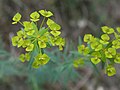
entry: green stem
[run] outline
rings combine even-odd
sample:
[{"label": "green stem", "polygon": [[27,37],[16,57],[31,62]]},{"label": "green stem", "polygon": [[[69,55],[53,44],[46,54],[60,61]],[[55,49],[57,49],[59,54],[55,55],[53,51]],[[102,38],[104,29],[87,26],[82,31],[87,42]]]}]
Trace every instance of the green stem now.
[{"label": "green stem", "polygon": [[44,17],[40,26],[41,29],[43,25],[45,20],[45,17]]},{"label": "green stem", "polygon": [[37,40],[35,39],[31,42],[33,43]]},{"label": "green stem", "polygon": [[25,25],[21,24],[23,23],[19,21],[19,23],[23,26]]},{"label": "green stem", "polygon": [[[38,43],[36,43],[37,47],[36,47],[38,51],[38,53],[42,54],[41,49],[41,47],[40,49]],[[37,40],[37,42],[38,42],[38,41]]]}]

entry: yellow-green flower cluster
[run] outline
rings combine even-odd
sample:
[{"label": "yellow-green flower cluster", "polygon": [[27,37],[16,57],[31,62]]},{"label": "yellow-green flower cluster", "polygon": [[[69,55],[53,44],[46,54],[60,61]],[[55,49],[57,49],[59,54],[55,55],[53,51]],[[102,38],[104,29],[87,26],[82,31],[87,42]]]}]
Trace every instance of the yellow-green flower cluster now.
[{"label": "yellow-green flower cluster", "polygon": [[[35,11],[30,14],[30,19],[29,21],[25,21],[21,22],[20,19],[21,21],[22,15],[19,13],[15,14],[15,15],[12,20],[13,20],[13,23],[11,24],[15,24],[19,23],[23,26],[22,27],[17,33],[17,35],[12,37],[12,42],[13,46],[17,46],[18,48],[20,47],[24,48],[26,52],[25,54],[21,54],[19,58],[22,62],[29,61],[31,58],[32,53],[36,50],[37,52],[35,56],[34,57],[33,55],[34,59],[32,66],[35,68],[38,68],[43,65],[47,64],[50,59],[48,55],[43,52],[45,48],[53,46],[58,46],[60,50],[63,50],[63,46],[65,45],[65,38],[64,40],[61,36],[60,38],[61,31],[60,33],[61,26],[55,22],[51,19],[49,18],[54,15],[53,14],[51,11],[42,10],[38,10],[40,11]],[[43,16],[43,19],[41,23],[40,28],[37,24],[38,20],[39,21],[41,16]]]},{"label": "yellow-green flower cluster", "polygon": [[[114,64],[116,63],[120,63],[120,53],[116,51],[118,51],[119,48],[120,50],[120,27],[117,27],[116,30],[112,28],[107,26],[104,26],[100,29],[102,29],[103,33],[101,36],[101,38],[97,38],[95,37],[91,34],[85,34],[84,38],[84,42],[86,42],[88,46],[85,47],[85,45],[79,45],[78,48],[78,52],[83,55],[87,56],[87,55],[89,56],[91,61],[93,64],[97,64],[101,62],[105,63],[105,71],[108,76],[114,76],[112,75],[116,74],[116,69],[115,71]],[[112,38],[110,37],[112,33],[113,36],[114,34],[114,38]]]}]

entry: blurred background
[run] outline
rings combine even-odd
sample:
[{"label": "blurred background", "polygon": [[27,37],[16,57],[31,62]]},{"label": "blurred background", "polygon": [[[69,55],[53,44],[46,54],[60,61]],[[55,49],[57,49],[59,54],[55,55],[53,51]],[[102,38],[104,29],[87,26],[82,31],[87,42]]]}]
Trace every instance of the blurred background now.
[{"label": "blurred background", "polygon": [[[82,39],[85,34],[87,33],[91,33],[98,38],[101,34],[101,26],[106,25],[111,27],[115,27],[120,26],[120,0],[0,0],[0,90],[120,90],[120,69],[119,71],[120,66],[116,65],[117,70],[117,74],[115,76],[111,77],[107,77],[103,72],[105,72],[101,69],[100,65],[95,66],[90,63],[90,60],[86,59],[83,66],[82,63],[78,68],[74,68],[73,65],[73,61],[78,58],[78,54],[74,54],[77,52],[77,48],[76,48],[78,44],[82,43]],[[21,63],[17,58],[20,52],[20,50],[16,48],[11,45],[11,36],[17,32],[20,28],[20,25],[12,25],[12,17],[17,13],[15,12],[19,12],[23,15],[22,20],[27,20],[29,19],[29,15],[31,12],[41,10],[39,9],[44,9],[52,11],[54,15],[53,19],[62,26],[62,36],[67,39],[66,40],[66,46],[62,52],[55,48],[50,52],[46,50],[46,53],[51,57],[51,61],[46,65],[41,68],[36,70],[32,69],[29,69],[27,63]]]}]

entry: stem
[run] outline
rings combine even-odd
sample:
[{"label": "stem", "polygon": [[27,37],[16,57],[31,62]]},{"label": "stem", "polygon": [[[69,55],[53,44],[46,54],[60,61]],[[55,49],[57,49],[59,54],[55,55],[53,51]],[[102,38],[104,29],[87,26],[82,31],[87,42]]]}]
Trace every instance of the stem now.
[{"label": "stem", "polygon": [[35,39],[31,42],[33,43],[37,40]]},{"label": "stem", "polygon": [[39,49],[39,45],[37,40],[36,46],[38,47],[36,47],[38,51],[38,53],[42,54],[41,49],[40,47]]},{"label": "stem", "polygon": [[45,20],[45,17],[44,17],[40,26],[41,29],[43,25]]},{"label": "stem", "polygon": [[23,23],[19,21],[19,23],[23,26],[25,25],[21,24]]},{"label": "stem", "polygon": [[109,65],[107,59],[106,62],[106,66],[108,66]]}]

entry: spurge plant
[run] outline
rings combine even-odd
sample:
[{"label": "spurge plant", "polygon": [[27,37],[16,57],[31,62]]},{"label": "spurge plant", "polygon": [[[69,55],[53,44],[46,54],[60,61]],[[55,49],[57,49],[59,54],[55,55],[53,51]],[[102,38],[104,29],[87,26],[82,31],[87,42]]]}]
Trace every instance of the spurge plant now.
[{"label": "spurge plant", "polygon": [[[63,46],[65,45],[65,38],[64,40],[61,36],[60,38],[61,31],[60,33],[61,26],[53,21],[50,17],[53,16],[53,13],[49,11],[43,10],[39,10],[41,11],[36,11],[30,14],[30,20],[21,22],[21,19],[22,17],[20,13],[15,14],[15,15],[12,20],[13,20],[13,23],[11,24],[15,24],[19,23],[23,26],[22,27],[17,33],[17,35],[12,37],[12,42],[13,46],[21,47],[25,49],[26,53],[20,55],[19,58],[22,62],[29,61],[33,62],[31,63],[33,68],[38,68],[42,66],[43,65],[47,64],[50,59],[50,58],[45,52],[44,54],[44,49],[53,46],[58,46],[59,48],[59,50],[63,50]],[[116,74],[116,70],[114,66],[116,63],[120,64],[120,54],[118,51],[120,48],[120,27],[117,27],[115,31],[113,28],[106,26],[104,26],[100,29],[102,29],[103,33],[100,38],[95,37],[91,34],[85,34],[84,38],[84,42],[88,43],[86,47],[84,44],[78,46],[78,52],[85,57],[86,57],[90,58],[91,62],[96,65],[97,64],[101,62],[102,65],[105,72],[108,76],[112,76]],[[77,64],[84,63],[80,61],[84,61],[83,60],[81,56],[80,59],[74,61],[74,66],[76,67],[79,65]],[[40,26],[37,23],[40,19],[41,16],[43,16],[43,19]]]},{"label": "spurge plant", "polygon": [[[22,17],[20,13],[16,13],[12,20],[13,20],[12,24],[16,24],[19,23],[23,26],[22,27],[17,33],[17,35],[12,37],[12,42],[13,46],[21,47],[25,49],[26,53],[20,55],[19,58],[22,62],[28,61],[31,60],[30,62],[32,62],[32,67],[34,68],[38,68],[42,66],[43,65],[47,64],[50,59],[50,57],[46,54],[44,53],[44,49],[53,46],[58,46],[60,51],[61,50],[62,50],[65,43],[65,38],[64,40],[61,36],[60,38],[61,31],[60,33],[61,26],[55,22],[51,19],[49,18],[54,15],[53,14],[52,12],[44,10],[39,10],[41,11],[36,11],[30,14],[30,20],[28,21],[24,21],[22,22],[20,21]],[[43,19],[40,26],[37,24],[40,19],[41,16],[43,16]],[[46,26],[43,26],[44,25]]]},{"label": "spurge plant", "polygon": [[94,37],[92,34],[85,34],[84,38],[84,42],[88,43],[87,44],[87,46],[86,46],[83,44],[78,46],[78,52],[83,55],[88,57],[89,59],[90,57],[91,62],[96,65],[97,64],[101,62],[102,62],[101,65],[102,63],[104,67],[103,67],[105,72],[108,76],[112,76],[116,74],[116,70],[114,66],[116,63],[119,64],[120,64],[120,53],[118,51],[120,48],[120,27],[118,27],[117,26],[116,31],[112,28],[107,26],[104,26],[100,29],[102,29],[103,33],[101,36],[101,38]]}]

